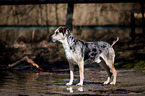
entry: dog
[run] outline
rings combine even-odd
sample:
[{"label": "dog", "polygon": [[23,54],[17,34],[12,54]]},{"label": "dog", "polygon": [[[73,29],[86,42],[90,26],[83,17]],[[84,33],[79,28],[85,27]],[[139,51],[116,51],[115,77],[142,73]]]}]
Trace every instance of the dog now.
[{"label": "dog", "polygon": [[53,42],[59,41],[60,42],[61,42],[64,48],[67,60],[68,60],[70,69],[70,79],[69,83],[66,83],[66,85],[71,85],[73,84],[74,76],[74,66],[77,65],[79,66],[80,81],[77,85],[83,86],[84,76],[84,64],[96,62],[96,63],[100,63],[101,61],[100,56],[103,60],[104,58],[105,63],[101,63],[100,66],[104,68],[108,75],[108,79],[103,83],[105,84],[109,84],[112,74],[113,74],[113,80],[110,84],[116,84],[116,80],[117,74],[116,68],[115,70],[113,63],[114,64],[115,53],[113,48],[112,47],[119,39],[119,37],[117,37],[117,40],[112,43],[114,44],[110,45],[109,43],[103,41],[89,42],[84,42],[75,38],[68,28],[60,26],[60,27],[56,29],[54,34],[53,34],[51,38]]}]

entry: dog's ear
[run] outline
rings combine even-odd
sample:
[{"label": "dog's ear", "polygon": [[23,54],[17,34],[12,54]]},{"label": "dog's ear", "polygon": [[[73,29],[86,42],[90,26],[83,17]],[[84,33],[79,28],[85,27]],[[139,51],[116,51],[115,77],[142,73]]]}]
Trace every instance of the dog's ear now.
[{"label": "dog's ear", "polygon": [[64,28],[63,27],[59,27],[59,32],[64,34]]},{"label": "dog's ear", "polygon": [[63,31],[63,35],[66,34],[67,30],[66,32],[67,28],[66,27],[62,27]]},{"label": "dog's ear", "polygon": [[68,29],[66,29],[66,35],[69,35],[70,34],[70,30]]},{"label": "dog's ear", "polygon": [[68,29],[65,27],[60,27],[59,30],[60,33],[63,33],[63,35],[67,35],[69,33],[69,29]]}]

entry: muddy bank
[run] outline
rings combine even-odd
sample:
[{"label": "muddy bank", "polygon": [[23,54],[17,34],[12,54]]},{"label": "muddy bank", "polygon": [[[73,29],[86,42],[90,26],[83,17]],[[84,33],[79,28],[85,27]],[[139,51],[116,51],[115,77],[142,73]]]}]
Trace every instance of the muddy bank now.
[{"label": "muddy bank", "polygon": [[[14,43],[15,44],[2,41],[0,41],[0,45],[1,49],[0,54],[0,63],[1,68],[6,66],[19,60],[25,56],[27,56],[35,62],[40,66],[47,70],[66,68],[68,68],[68,63],[65,57],[65,55],[64,50],[62,46],[59,42],[54,43],[49,39],[48,41],[46,38],[41,40],[40,38],[40,41],[36,39],[37,40],[32,41],[24,37],[24,40],[18,38],[15,40],[20,40],[18,43],[17,41]],[[142,37],[137,37],[135,41],[131,43],[131,40],[127,39],[124,39],[128,34],[124,36],[124,37],[120,35],[120,40],[116,44],[114,47],[116,54],[115,63],[115,67],[120,68],[133,68],[136,64],[138,69],[144,69],[145,67],[144,66],[145,46],[145,39]],[[83,30],[80,35],[79,33],[78,35],[77,31],[75,31],[73,32],[76,37],[76,38],[80,39],[84,41],[96,41],[100,40],[109,42],[111,44],[113,40],[117,39],[115,37],[111,37],[114,35],[105,35],[105,31],[103,35],[100,31],[99,37],[95,38],[97,35],[97,33],[95,37],[94,38],[92,34],[86,35],[88,34],[86,30]],[[24,63],[20,66],[25,66],[25,65],[28,67],[20,67],[23,69],[30,69],[30,67],[26,62],[22,62]],[[52,33],[48,34],[48,38],[51,37]],[[94,31],[89,31],[93,34]],[[115,33],[113,34],[117,36]],[[27,41],[28,42],[24,41],[25,40],[27,40]],[[141,66],[140,68],[137,66]]]}]

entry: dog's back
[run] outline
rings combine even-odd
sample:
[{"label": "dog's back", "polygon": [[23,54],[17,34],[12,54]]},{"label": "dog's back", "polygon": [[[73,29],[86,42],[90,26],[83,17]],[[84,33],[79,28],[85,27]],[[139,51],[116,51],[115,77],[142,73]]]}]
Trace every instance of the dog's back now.
[{"label": "dog's back", "polygon": [[112,47],[111,46],[109,43],[102,41],[98,41],[94,42],[85,42],[84,44],[85,48],[84,55],[84,59],[85,63],[89,63],[94,62],[97,60],[95,59],[99,59],[100,55],[103,51],[108,52],[108,49]]}]

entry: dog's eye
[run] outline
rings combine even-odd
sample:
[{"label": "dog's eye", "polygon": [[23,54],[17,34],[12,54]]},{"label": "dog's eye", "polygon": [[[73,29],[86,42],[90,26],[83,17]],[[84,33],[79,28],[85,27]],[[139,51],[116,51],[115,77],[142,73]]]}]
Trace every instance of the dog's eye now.
[{"label": "dog's eye", "polygon": [[58,34],[58,32],[55,33]]}]

